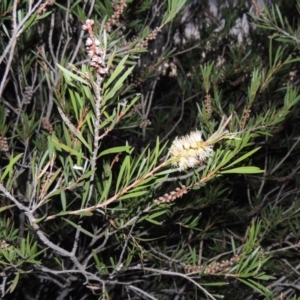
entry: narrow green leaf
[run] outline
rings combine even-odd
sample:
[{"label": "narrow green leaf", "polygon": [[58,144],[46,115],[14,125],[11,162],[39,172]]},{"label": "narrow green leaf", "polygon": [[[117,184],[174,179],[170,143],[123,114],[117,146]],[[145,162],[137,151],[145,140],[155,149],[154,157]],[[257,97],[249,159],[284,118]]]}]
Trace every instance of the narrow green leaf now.
[{"label": "narrow green leaf", "polygon": [[276,279],[276,277],[267,275],[265,273],[261,273],[263,274],[259,274],[258,276],[254,277],[259,280],[272,280]]},{"label": "narrow green leaf", "polygon": [[25,22],[24,26],[22,28],[22,32],[23,32],[30,26],[34,25],[36,22],[36,18],[37,14],[36,12],[32,14],[30,18],[29,18],[27,22]]},{"label": "narrow green leaf", "polygon": [[[50,200],[53,196],[58,195],[61,193],[61,189],[56,189],[52,191],[48,194],[46,196],[43,200],[44,203],[46,200]],[[48,189],[50,185],[50,184],[49,184],[47,188]]]},{"label": "narrow green leaf", "polygon": [[240,167],[228,170],[221,171],[218,173],[223,174],[229,174],[233,173],[240,174],[251,174],[264,173],[264,170],[261,170],[260,168],[252,166],[243,166],[245,167]]},{"label": "narrow green leaf", "polygon": [[236,255],[236,248],[234,240],[232,236],[231,237],[231,243],[233,251],[233,254]]},{"label": "narrow green leaf", "polygon": [[155,220],[149,217],[147,218],[145,218],[145,220],[156,225],[162,225],[162,223]]},{"label": "narrow green leaf", "polygon": [[228,168],[244,160],[248,157],[250,156],[259,150],[260,150],[261,147],[257,147],[259,148],[256,148],[245,154],[230,164],[225,167]]},{"label": "narrow green leaf", "polygon": [[60,194],[61,202],[63,211],[66,211],[66,195],[64,190],[62,189],[61,188]]},{"label": "narrow green leaf", "polygon": [[98,158],[99,158],[105,155],[116,153],[120,153],[125,152],[129,154],[133,151],[133,148],[131,146],[127,145],[125,146],[121,146],[107,149],[101,152],[98,156]]},{"label": "narrow green leaf", "polygon": [[136,236],[135,239],[139,241],[147,242],[157,240],[164,238],[165,238],[165,236],[161,236],[154,238],[140,238]]},{"label": "narrow green leaf", "polygon": [[4,24],[4,22],[0,25],[2,25],[2,28],[6,36],[6,37],[10,38],[11,35],[10,34],[7,28]]},{"label": "narrow green leaf", "polygon": [[119,79],[113,86],[110,90],[108,88],[107,92],[108,90],[107,94],[104,95],[103,99],[103,103],[105,103],[114,96],[117,92],[122,86],[122,85],[125,80],[132,72],[135,66],[128,68],[127,70]]},{"label": "narrow green leaf", "polygon": [[237,277],[237,279],[257,292],[263,295],[268,297],[272,295],[272,292],[259,283],[251,279],[245,279],[247,280]]},{"label": "narrow green leaf", "polygon": [[91,146],[89,145],[83,137],[80,131],[75,127],[64,113],[59,107],[57,107],[60,114],[64,122],[77,138],[86,146],[90,153],[91,152],[92,152]]},{"label": "narrow green leaf", "polygon": [[[162,210],[160,211],[159,211],[150,215],[147,215],[139,219],[138,223],[144,221],[144,220],[148,220],[148,222],[150,218],[152,220],[166,213],[168,212],[166,210]],[[161,223],[156,221],[154,222],[157,222],[158,225],[161,225]]]},{"label": "narrow green leaf", "polygon": [[196,265],[198,260],[198,254],[195,247],[193,247],[192,250],[191,254],[192,262],[193,265]]},{"label": "narrow green leaf", "polygon": [[104,110],[103,113],[106,119],[104,119],[101,123],[99,127],[99,129],[103,129],[104,128],[110,124],[115,122],[116,114],[114,110],[111,115],[107,115]]},{"label": "narrow green leaf", "polygon": [[9,205],[2,207],[0,207],[0,212],[5,211],[5,210],[15,206],[15,204],[11,204],[13,205]]},{"label": "narrow green leaf", "polygon": [[108,88],[109,86],[117,77],[123,70],[124,69],[124,65],[127,59],[128,59],[128,55],[126,55],[119,63],[118,65],[108,80],[103,86],[104,90]]},{"label": "narrow green leaf", "polygon": [[21,153],[16,156],[10,159],[8,166],[6,166],[4,171],[0,179],[0,181],[3,181],[9,172],[11,172],[15,163],[23,156],[23,153]]},{"label": "narrow green leaf", "polygon": [[136,178],[139,178],[140,174],[141,174],[143,169],[144,169],[145,163],[147,162],[147,158],[143,158],[139,166],[139,168],[138,172],[136,176]]},{"label": "narrow green leaf", "polygon": [[88,179],[84,184],[82,195],[81,206],[82,209],[86,204],[86,200],[87,201],[90,189],[91,182]]},{"label": "narrow green leaf", "polygon": [[56,64],[63,73],[64,76],[70,81],[72,80],[70,79],[75,79],[74,80],[82,83],[86,85],[90,85],[89,84],[86,80],[83,79],[79,76],[70,71],[57,63]]},{"label": "narrow green leaf", "polygon": [[101,194],[101,196],[100,203],[108,197],[111,187],[112,181],[112,173],[110,172],[107,176],[104,182],[103,181],[104,187],[104,188]]},{"label": "narrow green leaf", "polygon": [[88,211],[80,211],[82,212],[78,212],[73,215],[89,216],[92,216],[94,214],[92,212]]},{"label": "narrow green leaf", "polygon": [[38,21],[45,18],[54,12],[50,11],[52,10],[49,11],[41,15],[37,15],[36,21]]},{"label": "narrow green leaf", "polygon": [[205,283],[201,282],[201,286],[221,286],[228,285],[231,283],[225,282],[214,282],[216,281],[209,283]]},{"label": "narrow green leaf", "polygon": [[[8,251],[4,249],[0,249],[0,254],[4,256],[5,259],[9,262],[13,261],[10,259]],[[3,260],[1,258],[0,263],[0,264],[4,264]],[[12,254],[12,251],[9,252]]]},{"label": "narrow green leaf", "polygon": [[46,219],[47,215],[44,215],[43,217],[35,219],[35,221],[33,222],[38,223],[42,221],[42,220]]},{"label": "narrow green leaf", "polygon": [[94,172],[95,174],[95,170],[91,170],[87,172],[80,176],[80,181],[82,181],[83,180],[91,177]]},{"label": "narrow green leaf", "polygon": [[134,198],[138,197],[147,193],[147,189],[146,191],[140,191],[132,193],[129,193],[124,195],[120,197],[119,196],[119,200],[129,199],[130,198]]},{"label": "narrow green leaf", "polygon": [[73,89],[68,89],[68,90],[70,97],[72,105],[72,107],[74,111],[76,116],[76,120],[79,120],[78,111],[77,102],[75,98],[74,93],[72,90]]},{"label": "narrow green leaf", "polygon": [[122,187],[123,186],[127,184],[127,181],[124,180],[124,174],[128,173],[128,170],[130,170],[130,155],[126,155],[126,156],[123,162],[120,170],[118,174],[117,182],[116,187],[116,191],[120,191],[119,190],[122,183]]},{"label": "narrow green leaf", "polygon": [[92,252],[94,259],[96,263],[97,268],[98,267],[101,267],[103,265],[101,264],[96,252],[93,250],[92,251]]},{"label": "narrow green leaf", "polygon": [[278,5],[275,5],[275,10],[276,8],[277,15],[280,21],[280,25],[283,29],[285,27],[284,24],[284,22],[279,8]]},{"label": "narrow green leaf", "polygon": [[111,264],[113,268],[115,268],[115,264],[114,259],[113,257],[108,258],[110,259]]},{"label": "narrow green leaf", "polygon": [[12,293],[16,287],[19,281],[19,277],[20,273],[19,274],[18,270],[13,281],[9,289],[10,291],[10,293]]},{"label": "narrow green leaf", "polygon": [[91,233],[84,229],[79,225],[78,225],[71,221],[67,219],[63,218],[61,219],[63,219],[68,223],[83,233],[93,238],[95,238],[95,236]]}]

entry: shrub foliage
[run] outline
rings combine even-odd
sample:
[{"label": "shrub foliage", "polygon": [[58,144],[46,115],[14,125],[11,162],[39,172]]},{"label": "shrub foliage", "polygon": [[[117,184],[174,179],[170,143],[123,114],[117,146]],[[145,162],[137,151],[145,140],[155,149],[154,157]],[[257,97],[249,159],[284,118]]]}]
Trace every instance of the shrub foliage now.
[{"label": "shrub foliage", "polygon": [[[254,1],[218,1],[218,13],[210,11],[210,6],[182,0],[152,1],[119,0],[71,1],[19,1],[5,0],[0,3],[0,228],[1,295],[5,299],[295,299],[299,293],[299,226],[300,222],[299,177],[299,62],[299,1],[293,4],[275,3],[266,7]],[[193,21],[195,35],[189,39],[184,36]],[[233,34],[240,19],[245,25],[237,35]],[[221,14],[226,24],[220,30]]]}]

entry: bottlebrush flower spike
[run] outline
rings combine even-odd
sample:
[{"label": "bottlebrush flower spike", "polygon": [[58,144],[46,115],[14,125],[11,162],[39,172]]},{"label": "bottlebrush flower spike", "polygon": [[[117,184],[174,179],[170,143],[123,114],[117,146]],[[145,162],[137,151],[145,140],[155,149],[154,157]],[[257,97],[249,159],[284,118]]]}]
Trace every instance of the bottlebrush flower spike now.
[{"label": "bottlebrush flower spike", "polygon": [[169,150],[170,157],[174,159],[173,165],[179,168],[180,171],[197,166],[202,164],[204,160],[211,156],[213,152],[213,147],[206,142],[202,140],[202,135],[201,131],[196,130],[185,136],[180,137],[176,137],[171,146]]}]

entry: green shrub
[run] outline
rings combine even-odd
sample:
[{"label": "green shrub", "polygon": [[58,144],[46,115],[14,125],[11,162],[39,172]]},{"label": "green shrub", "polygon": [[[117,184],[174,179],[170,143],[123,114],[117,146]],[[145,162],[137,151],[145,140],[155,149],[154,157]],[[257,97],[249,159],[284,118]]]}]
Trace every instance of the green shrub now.
[{"label": "green shrub", "polygon": [[[299,23],[288,21],[277,6],[262,9],[253,1],[254,12],[252,16],[253,41],[262,41],[267,50],[262,53],[252,44],[234,42],[228,47],[224,38],[231,36],[229,27],[217,32],[213,25],[202,26],[203,34],[200,40],[189,41],[176,50],[172,41],[175,32],[181,25],[180,17],[189,8],[184,0],[146,1],[44,2],[40,0],[33,3],[29,1],[4,1],[0,7],[0,57],[1,71],[0,98],[0,253],[2,297],[10,299],[155,299],[285,299],[296,299],[299,268],[299,183],[297,177],[300,161],[298,156],[299,93],[297,87],[297,52]],[[228,23],[232,21],[231,11],[225,5],[222,9]]]}]

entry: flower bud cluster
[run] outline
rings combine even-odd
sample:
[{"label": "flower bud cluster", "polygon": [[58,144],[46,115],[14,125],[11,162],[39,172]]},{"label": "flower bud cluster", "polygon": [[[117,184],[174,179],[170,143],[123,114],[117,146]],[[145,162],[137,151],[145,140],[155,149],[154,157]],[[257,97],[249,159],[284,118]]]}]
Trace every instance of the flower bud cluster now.
[{"label": "flower bud cluster", "polygon": [[9,150],[8,142],[6,137],[1,135],[0,133],[0,152],[8,152]]},{"label": "flower bud cluster", "polygon": [[32,99],[33,94],[33,90],[32,87],[28,86],[26,86],[24,92],[23,104],[24,103],[26,105],[30,104]]},{"label": "flower bud cluster", "polygon": [[51,124],[48,120],[47,118],[42,117],[41,120],[42,128],[46,130],[51,134],[54,132],[53,128]]},{"label": "flower bud cluster", "polygon": [[179,168],[180,171],[197,166],[203,164],[203,161],[212,155],[213,151],[212,146],[202,140],[202,132],[197,130],[192,132],[188,135],[181,137],[176,137],[171,146],[169,150],[169,153],[174,160],[173,165]]},{"label": "flower bud cluster", "polygon": [[108,73],[108,69],[105,65],[105,53],[104,51],[100,49],[100,41],[94,37],[94,34],[92,28],[94,21],[88,19],[84,25],[83,26],[83,30],[88,31],[90,37],[87,39],[85,44],[88,55],[90,59],[90,65],[95,69],[96,69],[97,73],[103,76]]},{"label": "flower bud cluster", "polygon": [[117,25],[119,25],[118,24],[120,17],[123,13],[123,12],[127,5],[126,0],[122,0],[118,2],[114,1],[113,2],[114,12],[112,16],[110,18],[105,25],[105,30],[109,32],[112,30],[112,26]]},{"label": "flower bud cluster", "polygon": [[181,197],[188,192],[188,188],[186,186],[182,186],[181,188],[177,187],[175,191],[171,191],[170,193],[167,193],[157,199],[156,199],[153,201],[157,204],[168,203],[175,201],[176,199]]},{"label": "flower bud cluster", "polygon": [[11,248],[10,244],[8,244],[5,240],[1,239],[0,242],[0,249],[9,250],[10,246]]},{"label": "flower bud cluster", "polygon": [[212,265],[205,266],[199,265],[201,266],[186,265],[185,268],[186,273],[195,273],[202,272],[206,275],[215,275],[220,273],[221,272],[228,271],[228,269],[234,265],[240,260],[241,256],[239,255],[235,255],[235,256],[228,260],[223,260],[222,262],[218,263],[210,264]]},{"label": "flower bud cluster", "polygon": [[162,29],[162,27],[156,27],[145,39],[145,40],[140,43],[139,42],[138,48],[147,48],[149,43],[151,40],[155,40],[159,32],[160,33]]},{"label": "flower bud cluster", "polygon": [[152,124],[150,120],[149,119],[145,119],[147,120],[142,121],[139,126],[141,128],[145,128],[151,125]]},{"label": "flower bud cluster", "polygon": [[240,130],[244,130],[245,127],[250,117],[251,111],[251,109],[245,109],[243,113],[242,119],[241,121]]}]

